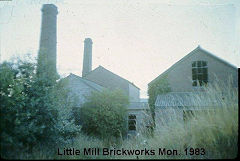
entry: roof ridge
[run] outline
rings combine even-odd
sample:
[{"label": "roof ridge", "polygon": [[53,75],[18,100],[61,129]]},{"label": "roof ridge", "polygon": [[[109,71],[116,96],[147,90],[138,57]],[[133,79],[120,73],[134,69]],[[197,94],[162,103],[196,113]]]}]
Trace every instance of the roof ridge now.
[{"label": "roof ridge", "polygon": [[218,56],[212,53],[207,50],[200,47],[201,50],[204,51],[206,51],[204,52],[215,58],[230,66],[236,69],[238,69],[238,67],[225,60]]},{"label": "roof ridge", "polygon": [[163,76],[165,74],[171,70],[178,64],[188,57],[194,54],[196,54],[194,53],[198,50],[200,50],[204,51],[203,53],[207,54],[217,59],[217,60],[221,60],[220,61],[235,69],[239,69],[236,66],[226,61],[212,53],[204,49],[203,49],[199,44],[196,48],[183,57],[171,66],[157,77],[154,79],[149,83],[147,84],[149,85],[159,78]]},{"label": "roof ridge", "polygon": [[131,82],[128,80],[124,78],[123,77],[116,74],[111,71],[100,65],[98,67],[93,70],[89,73],[86,75],[88,75],[92,72],[99,68],[102,68],[107,71],[120,78],[135,86],[136,88],[140,89],[140,88],[136,86],[133,82]]},{"label": "roof ridge", "polygon": [[175,65],[181,62],[181,61],[187,57],[188,57],[193,54],[196,50],[200,49],[200,45],[199,44],[196,48],[183,57],[172,65],[166,70],[157,77],[154,79],[149,83],[148,82],[148,86],[150,84],[159,78],[163,75],[165,74],[175,66],[177,66]]},{"label": "roof ridge", "polygon": [[97,85],[103,88],[104,88],[104,87],[94,82],[83,78],[79,76],[72,73],[69,73],[71,74],[67,76],[67,77],[71,75],[75,76],[76,77],[81,79],[82,81],[83,79],[83,83],[97,90],[100,90],[98,89],[97,88],[93,86],[86,82],[88,82],[88,81]]}]

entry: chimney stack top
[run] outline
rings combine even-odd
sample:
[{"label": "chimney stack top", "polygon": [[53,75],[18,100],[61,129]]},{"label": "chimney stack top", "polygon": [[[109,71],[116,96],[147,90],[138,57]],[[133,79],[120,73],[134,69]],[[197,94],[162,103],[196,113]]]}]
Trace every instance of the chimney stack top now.
[{"label": "chimney stack top", "polygon": [[84,77],[89,73],[92,71],[92,42],[91,38],[85,38],[84,43],[84,51],[83,64],[82,77]]},{"label": "chimney stack top", "polygon": [[85,38],[84,43],[91,43],[92,44],[93,43],[91,39],[92,38]]},{"label": "chimney stack top", "polygon": [[58,14],[58,10],[56,6],[53,4],[44,4],[42,8],[42,12],[43,12],[46,13],[44,12],[51,13]]}]

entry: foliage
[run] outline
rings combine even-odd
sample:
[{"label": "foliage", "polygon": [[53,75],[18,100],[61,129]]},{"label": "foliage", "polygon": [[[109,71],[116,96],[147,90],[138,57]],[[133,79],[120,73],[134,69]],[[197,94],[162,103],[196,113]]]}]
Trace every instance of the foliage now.
[{"label": "foliage", "polygon": [[[109,155],[105,156],[101,155],[79,155],[69,156],[71,155],[59,156],[56,153],[55,148],[48,150],[46,148],[38,147],[34,148],[33,153],[19,153],[18,158],[21,159],[138,159],[211,159],[236,158],[238,153],[238,93],[237,89],[233,89],[227,85],[220,85],[212,86],[209,84],[204,90],[205,94],[195,99],[194,98],[196,105],[201,105],[206,98],[219,102],[218,106],[213,110],[193,111],[193,117],[186,122],[181,122],[176,119],[169,120],[167,124],[162,124],[162,126],[157,126],[154,132],[154,137],[147,137],[142,135],[138,135],[130,139],[124,140],[121,146],[113,149],[124,149],[128,150],[145,149],[154,149],[156,153],[153,155]],[[74,138],[74,144],[64,144],[59,148],[69,147],[73,147],[80,150],[82,152],[84,148],[99,148],[101,149],[105,147],[103,140],[81,134],[77,137]],[[203,155],[185,155],[185,148],[204,148],[206,153]],[[182,155],[158,155],[158,148],[175,149],[179,151]],[[223,95],[219,95],[219,93],[223,93]],[[156,124],[160,124],[160,122],[156,122]]]},{"label": "foliage", "polygon": [[171,91],[171,89],[168,82],[167,76],[166,74],[161,77],[163,78],[158,79],[150,84],[149,83],[148,90],[148,95],[149,97],[148,102],[150,109],[152,113],[153,120],[155,121],[155,102],[158,95],[161,94],[167,93]]},{"label": "foliage", "polygon": [[127,130],[126,119],[127,117],[126,112],[128,104],[128,97],[122,93],[123,92],[119,90],[111,91],[108,90],[104,90],[100,92],[92,92],[92,94],[88,97],[87,98],[87,102],[83,104],[79,111],[79,116],[82,123],[82,130],[89,135],[97,136],[101,138],[102,139],[113,137],[118,138],[125,134]]},{"label": "foliage", "polygon": [[63,112],[60,110],[67,109],[72,105],[66,101],[67,92],[63,87],[63,85],[57,83],[55,78],[44,77],[44,74],[36,75],[36,64],[24,61],[18,60],[17,63],[3,62],[5,63],[0,64],[0,83],[1,121],[1,155],[7,157],[12,157],[9,151],[14,155],[18,150],[23,149],[31,151],[33,147],[39,144],[44,144],[47,146],[53,146],[62,141],[67,140],[66,136],[72,135],[78,133],[79,128],[75,126],[70,116],[70,110]]},{"label": "foliage", "polygon": [[[194,100],[195,106],[201,105],[205,100],[210,99],[214,102],[216,102],[218,106],[212,106],[205,108],[201,106],[202,110],[193,110],[192,118],[188,121],[184,123],[176,119],[174,119],[166,124],[160,127],[156,128],[155,133],[155,137],[147,142],[153,147],[160,147],[158,146],[174,149],[181,149],[182,151],[186,148],[204,148],[207,153],[204,155],[194,155],[180,156],[183,158],[210,158],[221,158],[235,158],[237,155],[238,149],[237,145],[238,141],[238,93],[237,89],[232,88],[231,83],[223,83],[218,82],[218,84],[210,84],[206,87],[203,87],[204,93],[200,94]],[[184,109],[186,110],[189,108],[185,107]],[[160,124],[160,122],[156,122],[156,124]],[[174,158],[180,158],[175,156]]]},{"label": "foliage", "polygon": [[[157,126],[154,132],[155,133],[154,137],[145,137],[141,135],[135,137],[130,140],[124,140],[122,146],[116,149],[121,149],[121,148],[133,150],[140,149],[153,149],[156,151],[155,155],[134,155],[126,156],[118,155],[107,156],[108,159],[183,159],[224,159],[237,158],[238,150],[238,93],[237,89],[233,89],[228,85],[218,85],[207,85],[209,86],[204,88],[205,94],[195,99],[194,98],[196,106],[201,104],[208,97],[214,101],[218,100],[219,103],[217,107],[208,107],[210,110],[202,110],[193,111],[193,117],[187,122],[182,122],[176,119],[168,120],[168,124],[163,124],[163,126]],[[185,148],[205,148],[205,155],[185,155]],[[182,155],[158,155],[158,148],[177,149]],[[84,142],[83,146],[92,147],[99,147],[89,138],[83,140],[89,140]],[[75,146],[78,147],[81,145],[77,140]],[[78,160],[84,156],[74,157]],[[101,143],[98,143],[102,149],[103,146]],[[224,93],[224,98],[219,93]],[[105,156],[99,156],[102,158],[107,157]],[[156,122],[156,124],[160,124],[160,122]],[[96,156],[92,156],[93,160]]]}]

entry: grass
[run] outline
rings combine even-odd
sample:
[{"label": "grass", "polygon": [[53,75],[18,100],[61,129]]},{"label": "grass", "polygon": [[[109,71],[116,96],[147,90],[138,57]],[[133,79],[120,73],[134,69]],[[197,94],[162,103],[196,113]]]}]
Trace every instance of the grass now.
[{"label": "grass", "polygon": [[[29,155],[22,154],[19,158],[30,159],[138,159],[211,159],[236,158],[238,153],[238,93],[236,89],[230,89],[229,86],[219,86],[215,85],[204,89],[207,93],[195,99],[196,105],[207,99],[217,100],[219,103],[218,107],[215,107],[210,110],[193,111],[193,117],[191,117],[184,123],[176,119],[172,119],[165,124],[161,122],[162,126],[156,128],[152,137],[145,136],[140,134],[130,139],[122,140],[122,145],[112,145],[109,149],[119,149],[123,148],[128,150],[132,149],[144,149],[155,150],[155,155],[129,155],[125,156],[119,155],[113,155],[109,156],[97,155],[87,156],[82,154],[78,156],[58,156],[56,152],[58,147],[52,151],[47,151],[42,149],[33,151],[33,153]],[[83,148],[102,148],[106,147],[105,141],[103,141],[83,135],[81,135],[74,139],[73,143],[68,145],[63,145],[60,147],[69,147],[79,149],[83,152]],[[158,155],[158,148],[177,149],[182,155]],[[190,155],[191,151],[190,148],[193,148],[195,155]],[[200,155],[201,151],[201,148],[204,148],[204,155]],[[186,147],[189,150],[187,156],[185,152]],[[160,124],[158,121],[156,124]]]},{"label": "grass", "polygon": [[[115,148],[120,149],[122,148],[127,149],[155,149],[155,155],[147,155],[113,156],[99,156],[100,158],[117,159],[193,159],[223,159],[236,158],[238,153],[238,93],[236,89],[232,89],[227,86],[214,85],[204,89],[205,93],[194,99],[196,106],[207,99],[216,100],[218,101],[218,107],[209,107],[204,110],[191,111],[194,117],[190,117],[189,120],[184,123],[177,119],[173,119],[166,124],[163,123],[159,129],[155,129],[154,137],[148,137],[143,135],[139,135],[129,140],[123,140],[123,144]],[[75,147],[103,147],[103,142],[94,140],[85,141],[87,140],[81,138],[73,144]],[[158,148],[177,149],[182,155],[158,155]],[[188,148],[188,154],[185,154],[185,149]],[[155,123],[159,124],[161,123],[157,122]],[[82,158],[82,156],[76,158]],[[194,155],[190,155],[194,153]]]}]

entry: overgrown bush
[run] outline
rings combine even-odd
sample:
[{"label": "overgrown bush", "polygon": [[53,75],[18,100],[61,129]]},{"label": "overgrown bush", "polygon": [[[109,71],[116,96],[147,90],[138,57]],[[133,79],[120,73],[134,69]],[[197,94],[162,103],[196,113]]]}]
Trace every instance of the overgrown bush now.
[{"label": "overgrown bush", "polygon": [[[232,89],[225,85],[219,85],[221,86],[209,87],[207,88],[205,97],[201,96],[195,99],[195,104],[202,104],[206,97],[212,99],[213,101],[218,100],[220,104],[215,110],[193,112],[194,116],[183,124],[177,120],[174,119],[167,124],[163,124],[163,126],[157,126],[154,137],[147,137],[142,135],[138,135],[130,139],[125,139],[120,147],[115,147],[119,149],[123,148],[127,150],[145,149],[153,149],[156,151],[155,155],[109,155],[105,156],[101,155],[83,155],[65,156],[58,156],[52,148],[50,152],[43,148],[37,150],[33,150],[33,153],[20,154],[19,158],[28,159],[138,159],[209,159],[236,158],[238,151],[238,93],[236,89]],[[103,149],[105,145],[103,140],[84,135],[80,135],[74,139],[74,144],[63,144],[62,147],[71,147],[82,150],[85,148],[98,148]],[[206,153],[203,155],[185,155],[184,148],[204,148]],[[182,155],[158,155],[158,148],[175,149],[180,151]],[[224,91],[224,97],[218,94]]]},{"label": "overgrown bush", "polygon": [[[65,141],[67,136],[75,134],[79,131],[79,128],[75,126],[70,116],[70,110],[66,111],[71,105],[71,103],[66,101],[66,96],[67,92],[63,87],[63,85],[57,83],[54,77],[53,79],[44,76],[44,74],[36,74],[36,64],[34,63],[19,60],[15,63],[5,62],[0,65],[0,97],[1,123],[0,121],[1,129],[0,133],[1,141],[1,155],[4,157],[9,158],[15,157],[16,153],[19,151],[23,152],[24,150],[31,152],[33,147],[39,144],[45,145],[49,147],[53,147],[61,141]],[[61,111],[65,109],[64,113]]]},{"label": "overgrown bush", "polygon": [[[238,92],[236,88],[232,88],[231,82],[227,82],[229,83],[219,81],[217,84],[210,84],[207,86],[203,87],[204,93],[200,94],[194,98],[195,107],[199,106],[198,110],[192,109],[192,117],[187,120],[189,121],[182,122],[177,119],[168,120],[168,122],[164,124],[164,120],[158,119],[162,122],[156,122],[156,124],[160,124],[163,126],[157,126],[155,130],[155,134],[153,138],[144,138],[142,137],[138,139],[139,141],[135,144],[131,144],[131,147],[135,148],[140,146],[142,148],[144,147],[157,149],[162,147],[168,149],[176,149],[180,151],[181,155],[170,156],[164,155],[155,155],[150,157],[146,156],[142,158],[165,159],[190,159],[195,158],[202,159],[206,158],[211,159],[236,158],[238,153]],[[185,155],[185,148],[205,148],[205,155]],[[200,106],[207,100],[211,100],[211,102],[215,102],[212,106],[208,107],[204,107]],[[148,143],[143,146],[141,144],[145,139]],[[184,107],[184,110],[188,110],[188,107]],[[176,109],[172,109],[172,110],[176,112]],[[171,117],[176,119],[177,117]]]},{"label": "overgrown bush", "polygon": [[[238,91],[225,84],[226,85],[219,84],[221,85],[216,85],[205,87],[205,94],[197,96],[194,100],[196,106],[201,104],[207,99],[218,102],[217,107],[207,107],[209,109],[193,111],[193,117],[184,123],[176,119],[168,120],[168,123],[161,123],[162,126],[156,126],[154,133],[154,137],[147,137],[143,135],[138,135],[130,139],[124,140],[121,146],[116,149],[120,149],[123,148],[127,150],[155,149],[155,155],[128,155],[94,156],[96,155],[88,156],[83,156],[65,157],[64,159],[74,158],[75,159],[89,158],[93,159],[97,158],[104,159],[102,158],[113,159],[225,159],[236,158],[238,153]],[[96,147],[103,148],[104,146],[101,140],[94,140],[85,136],[81,136],[78,141],[75,142],[74,147]],[[177,149],[182,155],[158,155],[158,148],[164,148],[172,150]],[[185,149],[195,148],[204,148],[204,155],[188,154],[186,156]],[[160,124],[160,122],[156,122],[156,124]],[[175,111],[177,109],[171,109]]]},{"label": "overgrown bush", "polygon": [[83,104],[83,105],[79,110],[79,114],[80,120],[82,124],[82,131],[89,135],[96,136],[102,139],[112,140],[109,138],[117,138],[121,137],[126,134],[127,128],[126,122],[127,117],[127,113],[126,112],[129,101],[128,102],[128,97],[125,95],[119,90],[112,91],[108,90],[104,90],[101,92],[94,92],[88,97],[87,98],[87,102]]}]

